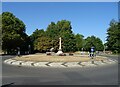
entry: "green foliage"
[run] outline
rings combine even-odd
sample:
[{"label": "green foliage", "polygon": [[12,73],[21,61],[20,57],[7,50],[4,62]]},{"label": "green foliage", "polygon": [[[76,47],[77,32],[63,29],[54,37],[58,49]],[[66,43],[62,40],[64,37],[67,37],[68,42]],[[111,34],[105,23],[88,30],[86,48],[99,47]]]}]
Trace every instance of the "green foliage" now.
[{"label": "green foliage", "polygon": [[71,34],[72,32],[71,28],[72,30],[71,23],[71,22],[66,20],[62,20],[57,22],[57,27],[60,32],[60,33],[66,31],[70,32]]},{"label": "green foliage", "polygon": [[84,39],[84,36],[80,34],[76,34],[75,36],[76,42],[76,47],[77,49],[75,50],[80,51],[83,47],[84,41],[83,37]]},{"label": "green foliage", "polygon": [[33,48],[32,48],[34,51],[45,52],[49,49],[47,48],[50,48],[52,46],[51,43],[51,39],[47,36],[45,31],[42,29],[40,30],[36,29],[30,37],[32,44]]},{"label": "green foliage", "polygon": [[58,36],[62,38],[62,48],[64,52],[74,52],[76,49],[76,43],[74,35],[72,31],[71,22],[66,20],[62,20],[57,22],[57,27],[59,31],[59,35]]},{"label": "green foliage", "polygon": [[52,39],[53,40],[57,39],[59,36],[58,37],[59,33],[59,30],[57,26],[54,22],[51,22],[51,24],[49,24],[46,30],[46,35]]},{"label": "green foliage", "polygon": [[72,34],[72,30],[70,29],[72,29],[71,24],[71,22],[66,20],[63,20],[59,21],[55,24],[56,23],[52,22],[51,23],[48,27],[46,31],[48,36],[54,41],[53,45],[54,43],[53,48],[54,46],[55,50],[58,50],[59,44],[58,45],[59,39],[60,36],[62,39],[62,49],[64,52],[73,51],[75,50],[75,41],[74,34]]},{"label": "green foliage", "polygon": [[0,13],[0,52],[2,52],[2,15]]},{"label": "green foliage", "polygon": [[42,28],[41,30],[36,29],[33,33],[34,34],[30,35],[30,37],[33,43],[36,39],[37,39],[42,36],[45,36],[45,32]]},{"label": "green foliage", "polygon": [[45,52],[49,50],[52,46],[51,39],[47,37],[39,37],[39,38],[35,40],[34,45],[34,50],[38,50],[40,52]]},{"label": "green foliage", "polygon": [[94,36],[90,36],[92,37],[88,37],[85,39],[84,48],[84,49],[88,51],[93,45],[95,48],[95,50],[99,51],[103,51],[104,46],[103,45],[102,41],[98,38]]},{"label": "green foliage", "polygon": [[7,51],[8,55],[9,54],[16,52],[14,51],[17,50],[17,47],[20,47],[21,51],[25,51],[27,48],[27,41],[28,37],[26,33],[25,32],[25,25],[22,21],[15,17],[12,13],[8,12],[3,12],[2,15],[2,42],[3,40],[2,45],[2,49],[3,51]]},{"label": "green foliage", "polygon": [[70,21],[64,20],[60,20],[62,21],[58,21],[56,24],[53,22],[50,23],[47,28],[46,31],[43,32],[43,30],[37,30],[34,32],[33,33],[31,36],[31,37],[33,41],[34,50],[39,50],[37,51],[42,52],[49,51],[47,50],[53,47],[55,51],[57,51],[59,47],[59,37],[63,38],[62,39],[62,49],[64,52],[75,51],[76,49],[76,41],[74,35],[75,34],[73,34],[71,29],[72,29]]},{"label": "green foliage", "polygon": [[[6,50],[8,54],[16,51],[18,46],[19,47],[20,47],[21,52],[24,52],[29,50],[28,45],[31,45],[31,51],[45,52],[50,50],[53,47],[56,53],[58,51],[59,47],[59,37],[63,38],[62,39],[62,48],[63,52],[72,52],[81,50],[82,47],[88,51],[91,46],[95,46],[96,50],[103,50],[103,46],[102,41],[94,36],[88,37],[84,40],[84,36],[80,34],[77,34],[75,35],[72,30],[71,22],[66,20],[62,20],[57,22],[58,23],[51,22],[48,26],[45,32],[44,29],[36,29],[33,33],[33,34],[29,36],[25,33],[26,27],[25,29],[25,24],[19,19],[12,14],[13,13],[7,12],[3,12],[2,15],[2,19],[0,14],[0,20],[2,20],[2,26],[2,30],[0,30],[2,33],[2,48],[5,52]],[[109,36],[108,37],[108,41],[110,44],[116,41],[111,40],[112,36],[112,29],[108,30],[108,32]],[[118,36],[113,39],[116,39],[120,35],[118,31],[120,30],[116,30],[116,32]],[[120,40],[115,43],[117,44],[114,44],[114,47],[116,47],[118,42],[120,41]],[[1,28],[1,24],[0,26]],[[111,26],[113,26],[112,24]]]},{"label": "green foliage", "polygon": [[62,43],[62,47],[64,52],[74,52],[76,49],[76,41],[74,35],[73,33],[72,35],[72,33],[68,31],[65,31],[61,33]]},{"label": "green foliage", "polygon": [[108,50],[110,50],[114,52],[115,53],[120,53],[120,23],[119,23],[114,20],[113,20],[110,22],[110,26],[107,31],[108,36],[107,37],[107,42]]}]

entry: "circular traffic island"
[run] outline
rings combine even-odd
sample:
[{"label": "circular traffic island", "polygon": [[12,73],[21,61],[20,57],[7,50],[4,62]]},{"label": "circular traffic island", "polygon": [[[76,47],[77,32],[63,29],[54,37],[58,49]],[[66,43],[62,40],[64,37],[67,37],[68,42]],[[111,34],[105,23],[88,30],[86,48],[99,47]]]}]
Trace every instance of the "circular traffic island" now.
[{"label": "circular traffic island", "polygon": [[97,56],[92,59],[93,58],[91,58],[87,55],[81,55],[65,56],[58,56],[54,55],[54,56],[43,54],[34,54],[32,55],[26,55],[19,57],[18,56],[14,58],[5,60],[4,63],[10,64],[11,65],[24,66],[39,67],[87,67],[96,66],[94,67],[101,65],[112,64],[117,62],[115,61],[114,61],[105,57]]}]

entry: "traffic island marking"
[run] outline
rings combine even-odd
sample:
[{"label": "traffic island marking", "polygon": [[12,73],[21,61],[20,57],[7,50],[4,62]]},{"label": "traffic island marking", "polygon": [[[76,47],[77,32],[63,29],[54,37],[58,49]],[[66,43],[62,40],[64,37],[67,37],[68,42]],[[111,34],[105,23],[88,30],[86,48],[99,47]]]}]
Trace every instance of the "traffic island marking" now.
[{"label": "traffic island marking", "polygon": [[117,63],[117,60],[113,60],[109,59],[101,60],[100,59],[96,61],[92,59],[88,60],[90,61],[82,62],[84,61],[76,62],[41,62],[37,61],[39,62],[33,61],[24,61],[20,60],[22,61],[18,60],[12,59],[8,59],[4,61],[4,63],[11,64],[11,65],[24,66],[40,67],[93,67],[91,66],[95,67],[93,66],[97,67],[96,66],[104,65],[108,64]]},{"label": "traffic island marking", "polygon": [[64,65],[67,65],[67,67],[83,67],[77,63],[80,63],[78,62],[68,62]]},{"label": "traffic island marking", "polygon": [[60,65],[62,65],[66,67],[69,67],[65,64],[68,62],[64,62]]},{"label": "traffic island marking", "polygon": [[33,64],[35,65],[33,66],[38,67],[48,67],[46,64],[49,62],[38,62]]},{"label": "traffic island marking", "polygon": [[61,64],[64,62],[53,62],[48,65],[51,67],[65,67],[65,66]]}]

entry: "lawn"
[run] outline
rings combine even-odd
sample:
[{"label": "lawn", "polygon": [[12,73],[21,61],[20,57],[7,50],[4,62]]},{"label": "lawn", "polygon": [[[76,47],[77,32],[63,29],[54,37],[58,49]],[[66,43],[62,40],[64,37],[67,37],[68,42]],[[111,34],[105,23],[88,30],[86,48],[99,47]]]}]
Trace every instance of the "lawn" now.
[{"label": "lawn", "polygon": [[[83,56],[79,55],[71,56],[50,56],[43,54],[38,55],[32,54],[34,55],[27,55],[19,57],[17,57],[13,58],[13,59],[21,61],[28,61],[41,62],[86,62],[91,60],[91,58],[85,55],[86,56],[81,55]],[[100,57],[96,57],[92,60],[99,61],[106,59],[107,58]]]}]

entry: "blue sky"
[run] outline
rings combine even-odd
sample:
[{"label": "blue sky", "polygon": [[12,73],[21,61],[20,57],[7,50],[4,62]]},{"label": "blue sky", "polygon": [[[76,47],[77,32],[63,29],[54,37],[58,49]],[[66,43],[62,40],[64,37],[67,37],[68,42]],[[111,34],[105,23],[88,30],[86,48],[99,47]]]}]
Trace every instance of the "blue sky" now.
[{"label": "blue sky", "polygon": [[103,42],[105,40],[107,28],[109,27],[109,24],[112,19],[118,20],[118,3],[116,2],[73,2],[75,3],[71,2],[3,2],[2,5],[2,10],[3,12],[7,11],[11,12],[17,17],[25,23],[26,27],[26,32],[29,36],[30,35],[36,30],[34,29],[45,29],[45,31],[47,27],[51,22],[55,22],[62,20],[67,20],[71,21],[72,29],[75,34],[79,33],[85,36],[85,37],[93,35],[100,38]]}]

